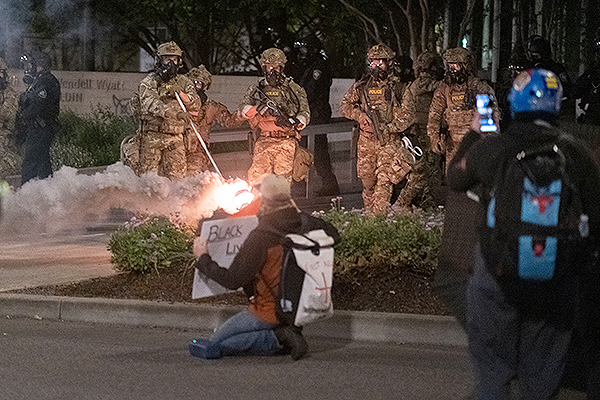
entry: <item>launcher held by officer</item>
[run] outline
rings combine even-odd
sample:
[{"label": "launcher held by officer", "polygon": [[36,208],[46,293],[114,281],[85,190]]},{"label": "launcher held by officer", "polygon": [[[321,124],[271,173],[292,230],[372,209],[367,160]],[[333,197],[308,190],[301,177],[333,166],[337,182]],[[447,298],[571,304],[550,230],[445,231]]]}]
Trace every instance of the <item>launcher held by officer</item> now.
[{"label": "launcher held by officer", "polygon": [[182,50],[175,42],[171,41],[159,46],[157,50],[155,70],[147,76],[140,82],[138,90],[141,110],[141,129],[139,163],[139,173],[156,172],[171,179],[181,179],[185,177],[186,171],[186,151],[184,141],[184,133],[187,129],[191,129],[190,120],[190,115],[182,109],[178,101],[177,95],[190,113],[197,113],[201,103],[195,87],[191,80],[187,77],[178,73],[182,66]]},{"label": "launcher held by officer", "polygon": [[24,72],[23,81],[28,86],[25,92],[20,95],[17,122],[19,131],[17,135],[19,142],[23,144],[24,155],[21,174],[22,184],[34,178],[44,179],[52,174],[50,155],[50,147],[58,126],[59,105],[61,92],[59,80],[50,72],[51,64],[50,58],[47,54],[39,52],[33,52],[21,57]]},{"label": "launcher held by officer", "polygon": [[310,120],[310,110],[305,90],[284,73],[284,69],[287,59],[283,51],[276,48],[269,48],[262,53],[259,60],[264,76],[256,85],[250,86],[244,96],[240,107],[243,117],[248,119],[256,139],[254,144],[252,164],[248,172],[248,178],[251,185],[258,183],[267,175],[272,173],[285,176],[291,183],[297,141],[300,137],[299,131],[305,128]]}]

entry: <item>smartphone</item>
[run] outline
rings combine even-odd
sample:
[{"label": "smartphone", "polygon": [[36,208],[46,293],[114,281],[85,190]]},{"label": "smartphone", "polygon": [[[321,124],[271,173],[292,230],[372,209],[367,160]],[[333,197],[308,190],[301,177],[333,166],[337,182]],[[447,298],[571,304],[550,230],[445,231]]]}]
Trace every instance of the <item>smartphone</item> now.
[{"label": "smartphone", "polygon": [[488,94],[477,94],[476,99],[476,103],[478,112],[480,116],[480,128],[481,132],[497,132],[497,127],[494,122],[492,116],[492,109],[493,108],[489,107],[490,99]]}]

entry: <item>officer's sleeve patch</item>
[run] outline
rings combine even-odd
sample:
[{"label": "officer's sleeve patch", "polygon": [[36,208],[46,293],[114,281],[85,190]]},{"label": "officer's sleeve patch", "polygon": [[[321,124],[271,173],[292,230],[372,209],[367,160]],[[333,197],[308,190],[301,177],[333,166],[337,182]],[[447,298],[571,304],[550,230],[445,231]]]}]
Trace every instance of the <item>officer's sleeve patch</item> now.
[{"label": "officer's sleeve patch", "polygon": [[322,75],[322,71],[317,69],[316,68],[313,72],[313,78],[314,80],[318,80],[321,76]]},{"label": "officer's sleeve patch", "polygon": [[45,99],[47,96],[47,92],[46,90],[42,90],[38,92],[38,96],[43,99]]}]

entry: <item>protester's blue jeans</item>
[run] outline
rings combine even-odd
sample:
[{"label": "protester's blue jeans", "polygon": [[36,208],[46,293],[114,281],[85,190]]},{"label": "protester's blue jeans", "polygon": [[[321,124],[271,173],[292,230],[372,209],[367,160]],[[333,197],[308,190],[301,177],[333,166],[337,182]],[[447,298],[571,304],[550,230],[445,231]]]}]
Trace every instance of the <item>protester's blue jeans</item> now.
[{"label": "protester's blue jeans", "polygon": [[282,349],[274,332],[276,325],[264,321],[250,313],[247,309],[228,319],[223,325],[219,327],[210,340],[220,343],[223,356],[244,355],[274,355]]}]

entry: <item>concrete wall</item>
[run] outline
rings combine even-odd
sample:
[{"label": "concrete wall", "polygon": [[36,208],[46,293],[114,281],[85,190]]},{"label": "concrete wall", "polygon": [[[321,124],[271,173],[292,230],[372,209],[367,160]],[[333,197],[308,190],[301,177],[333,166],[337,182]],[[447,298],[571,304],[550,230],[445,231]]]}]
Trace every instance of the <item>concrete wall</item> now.
[{"label": "concrete wall", "polygon": [[[129,114],[128,102],[140,82],[147,74],[141,73],[96,72],[76,71],[53,71],[53,73],[60,81],[62,90],[61,109],[69,109],[77,113],[86,114],[96,106],[108,107],[116,113],[122,115]],[[246,76],[235,76],[215,75],[208,93],[209,97],[224,104],[231,110],[237,109],[245,92],[250,85],[256,83],[258,77]],[[344,94],[354,81],[351,79],[334,79],[331,91],[330,100],[334,117],[340,117],[339,104]],[[25,86],[22,81],[22,71],[12,69],[9,73],[11,83],[18,93],[25,91]]]}]

